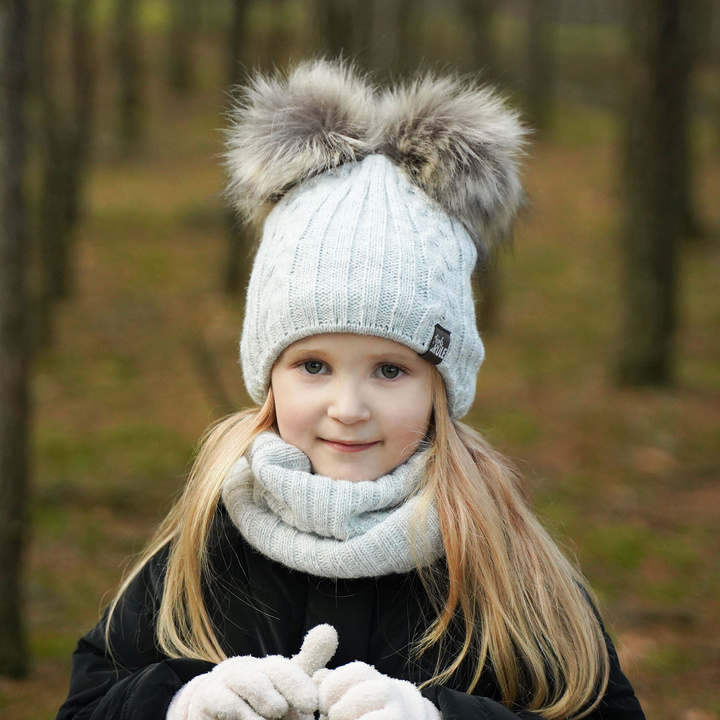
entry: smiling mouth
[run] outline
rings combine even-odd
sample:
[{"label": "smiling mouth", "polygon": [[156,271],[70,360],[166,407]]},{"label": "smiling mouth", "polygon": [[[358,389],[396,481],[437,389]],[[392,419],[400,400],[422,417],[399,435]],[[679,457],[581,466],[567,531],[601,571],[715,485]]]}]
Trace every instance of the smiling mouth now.
[{"label": "smiling mouth", "polygon": [[346,453],[355,453],[367,450],[377,445],[379,441],[376,441],[368,443],[344,442],[331,440],[320,438],[322,442],[333,449]]}]

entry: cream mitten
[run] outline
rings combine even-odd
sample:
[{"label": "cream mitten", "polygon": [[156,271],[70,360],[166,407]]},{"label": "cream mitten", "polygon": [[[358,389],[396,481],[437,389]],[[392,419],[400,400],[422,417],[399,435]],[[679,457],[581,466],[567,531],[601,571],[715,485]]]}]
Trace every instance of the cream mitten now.
[{"label": "cream mitten", "polygon": [[181,688],[174,697],[167,711],[166,720],[311,720],[318,706],[317,689],[311,677],[317,671],[325,666],[337,649],[338,639],[336,630],[331,625],[319,625],[308,632],[298,655],[290,659],[279,656],[257,658],[248,656],[232,657],[218,664],[212,671],[198,676]]},{"label": "cream mitten", "polygon": [[321,714],[321,720],[441,720],[441,713],[430,701],[423,697],[418,689],[410,682],[389,677],[380,673],[373,667],[362,662],[353,662],[332,670],[320,670],[314,678],[318,686],[319,709]]}]

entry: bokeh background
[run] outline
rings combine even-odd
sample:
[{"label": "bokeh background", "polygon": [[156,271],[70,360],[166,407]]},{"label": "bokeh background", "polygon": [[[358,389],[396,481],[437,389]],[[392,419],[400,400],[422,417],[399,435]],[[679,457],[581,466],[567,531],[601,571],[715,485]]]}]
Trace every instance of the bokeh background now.
[{"label": "bokeh background", "polygon": [[[0,479],[28,488],[18,637],[28,651],[0,680],[0,715],[8,720],[52,718],[67,691],[71,653],[78,637],[94,624],[119,581],[129,555],[138,551],[181,487],[199,439],[209,423],[248,403],[236,358],[248,262],[248,237],[222,205],[222,146],[231,86],[256,69],[280,68],[317,54],[350,58],[383,82],[412,75],[419,68],[468,73],[499,86],[535,129],[523,172],[531,201],[517,228],[513,252],[503,254],[479,283],[487,359],[479,378],[477,400],[468,420],[518,464],[541,518],[583,569],[597,592],[621,657],[649,717],[661,720],[720,719],[720,37],[720,3],[709,0],[89,0],[28,1],[24,179],[27,304],[23,310],[30,396],[29,471]],[[658,285],[638,306],[634,290],[648,287],[647,269],[655,268]],[[639,356],[647,327],[657,327],[647,359]]]}]

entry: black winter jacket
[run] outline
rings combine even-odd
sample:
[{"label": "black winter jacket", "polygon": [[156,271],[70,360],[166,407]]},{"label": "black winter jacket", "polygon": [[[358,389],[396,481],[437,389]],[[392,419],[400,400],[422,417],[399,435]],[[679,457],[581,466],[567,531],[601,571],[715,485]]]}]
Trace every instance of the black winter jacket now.
[{"label": "black winter jacket", "polygon": [[[433,615],[417,572],[373,578],[334,581],[294,571],[263,556],[248,545],[221,508],[214,524],[210,547],[215,579],[208,583],[206,599],[217,634],[228,656],[295,655],[307,631],[319,623],[330,623],[339,631],[339,649],[328,667],[336,667],[355,660],[363,660],[389,676],[419,683],[433,675],[434,658],[410,661],[409,645],[424,629]],[[168,550],[157,553],[130,586],[113,617],[110,634],[112,657],[104,640],[105,619],[79,641],[74,657],[69,696],[57,714],[57,720],[163,720],[173,695],[192,678],[213,668],[213,664],[201,660],[167,658],[156,646],[154,630]],[[538,718],[530,712],[513,713],[498,702],[501,693],[490,672],[485,672],[473,695],[464,693],[470,668],[465,666],[446,685],[429,687],[422,693],[439,707],[444,720],[510,720]],[[610,684],[598,708],[589,717],[593,720],[645,720],[631,686],[620,669],[615,651],[608,637],[611,662]]]}]

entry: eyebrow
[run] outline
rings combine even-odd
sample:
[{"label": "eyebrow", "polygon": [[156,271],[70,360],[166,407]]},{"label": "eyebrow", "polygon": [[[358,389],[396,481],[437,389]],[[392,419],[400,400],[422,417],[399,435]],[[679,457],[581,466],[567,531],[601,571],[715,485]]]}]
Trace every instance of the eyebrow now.
[{"label": "eyebrow", "polygon": [[[368,359],[373,362],[385,361],[389,363],[404,364],[408,364],[420,357],[411,351],[407,354],[400,353],[396,351],[392,350],[388,352],[379,352],[368,355]],[[288,349],[287,354],[284,359],[290,362],[302,357],[313,356],[323,359],[332,354],[332,350],[323,349],[317,347],[310,346],[302,348]]]},{"label": "eyebrow", "polygon": [[402,354],[395,351],[391,351],[386,353],[382,352],[373,354],[369,356],[369,359],[376,361],[384,360],[390,362],[395,362],[399,364],[403,364],[411,362],[414,360],[414,356],[410,354]]},{"label": "eyebrow", "polygon": [[327,353],[321,349],[310,347],[305,348],[300,348],[292,349],[288,348],[282,355],[282,359],[288,361],[292,361],[298,358],[312,355],[313,356],[323,356]]}]

